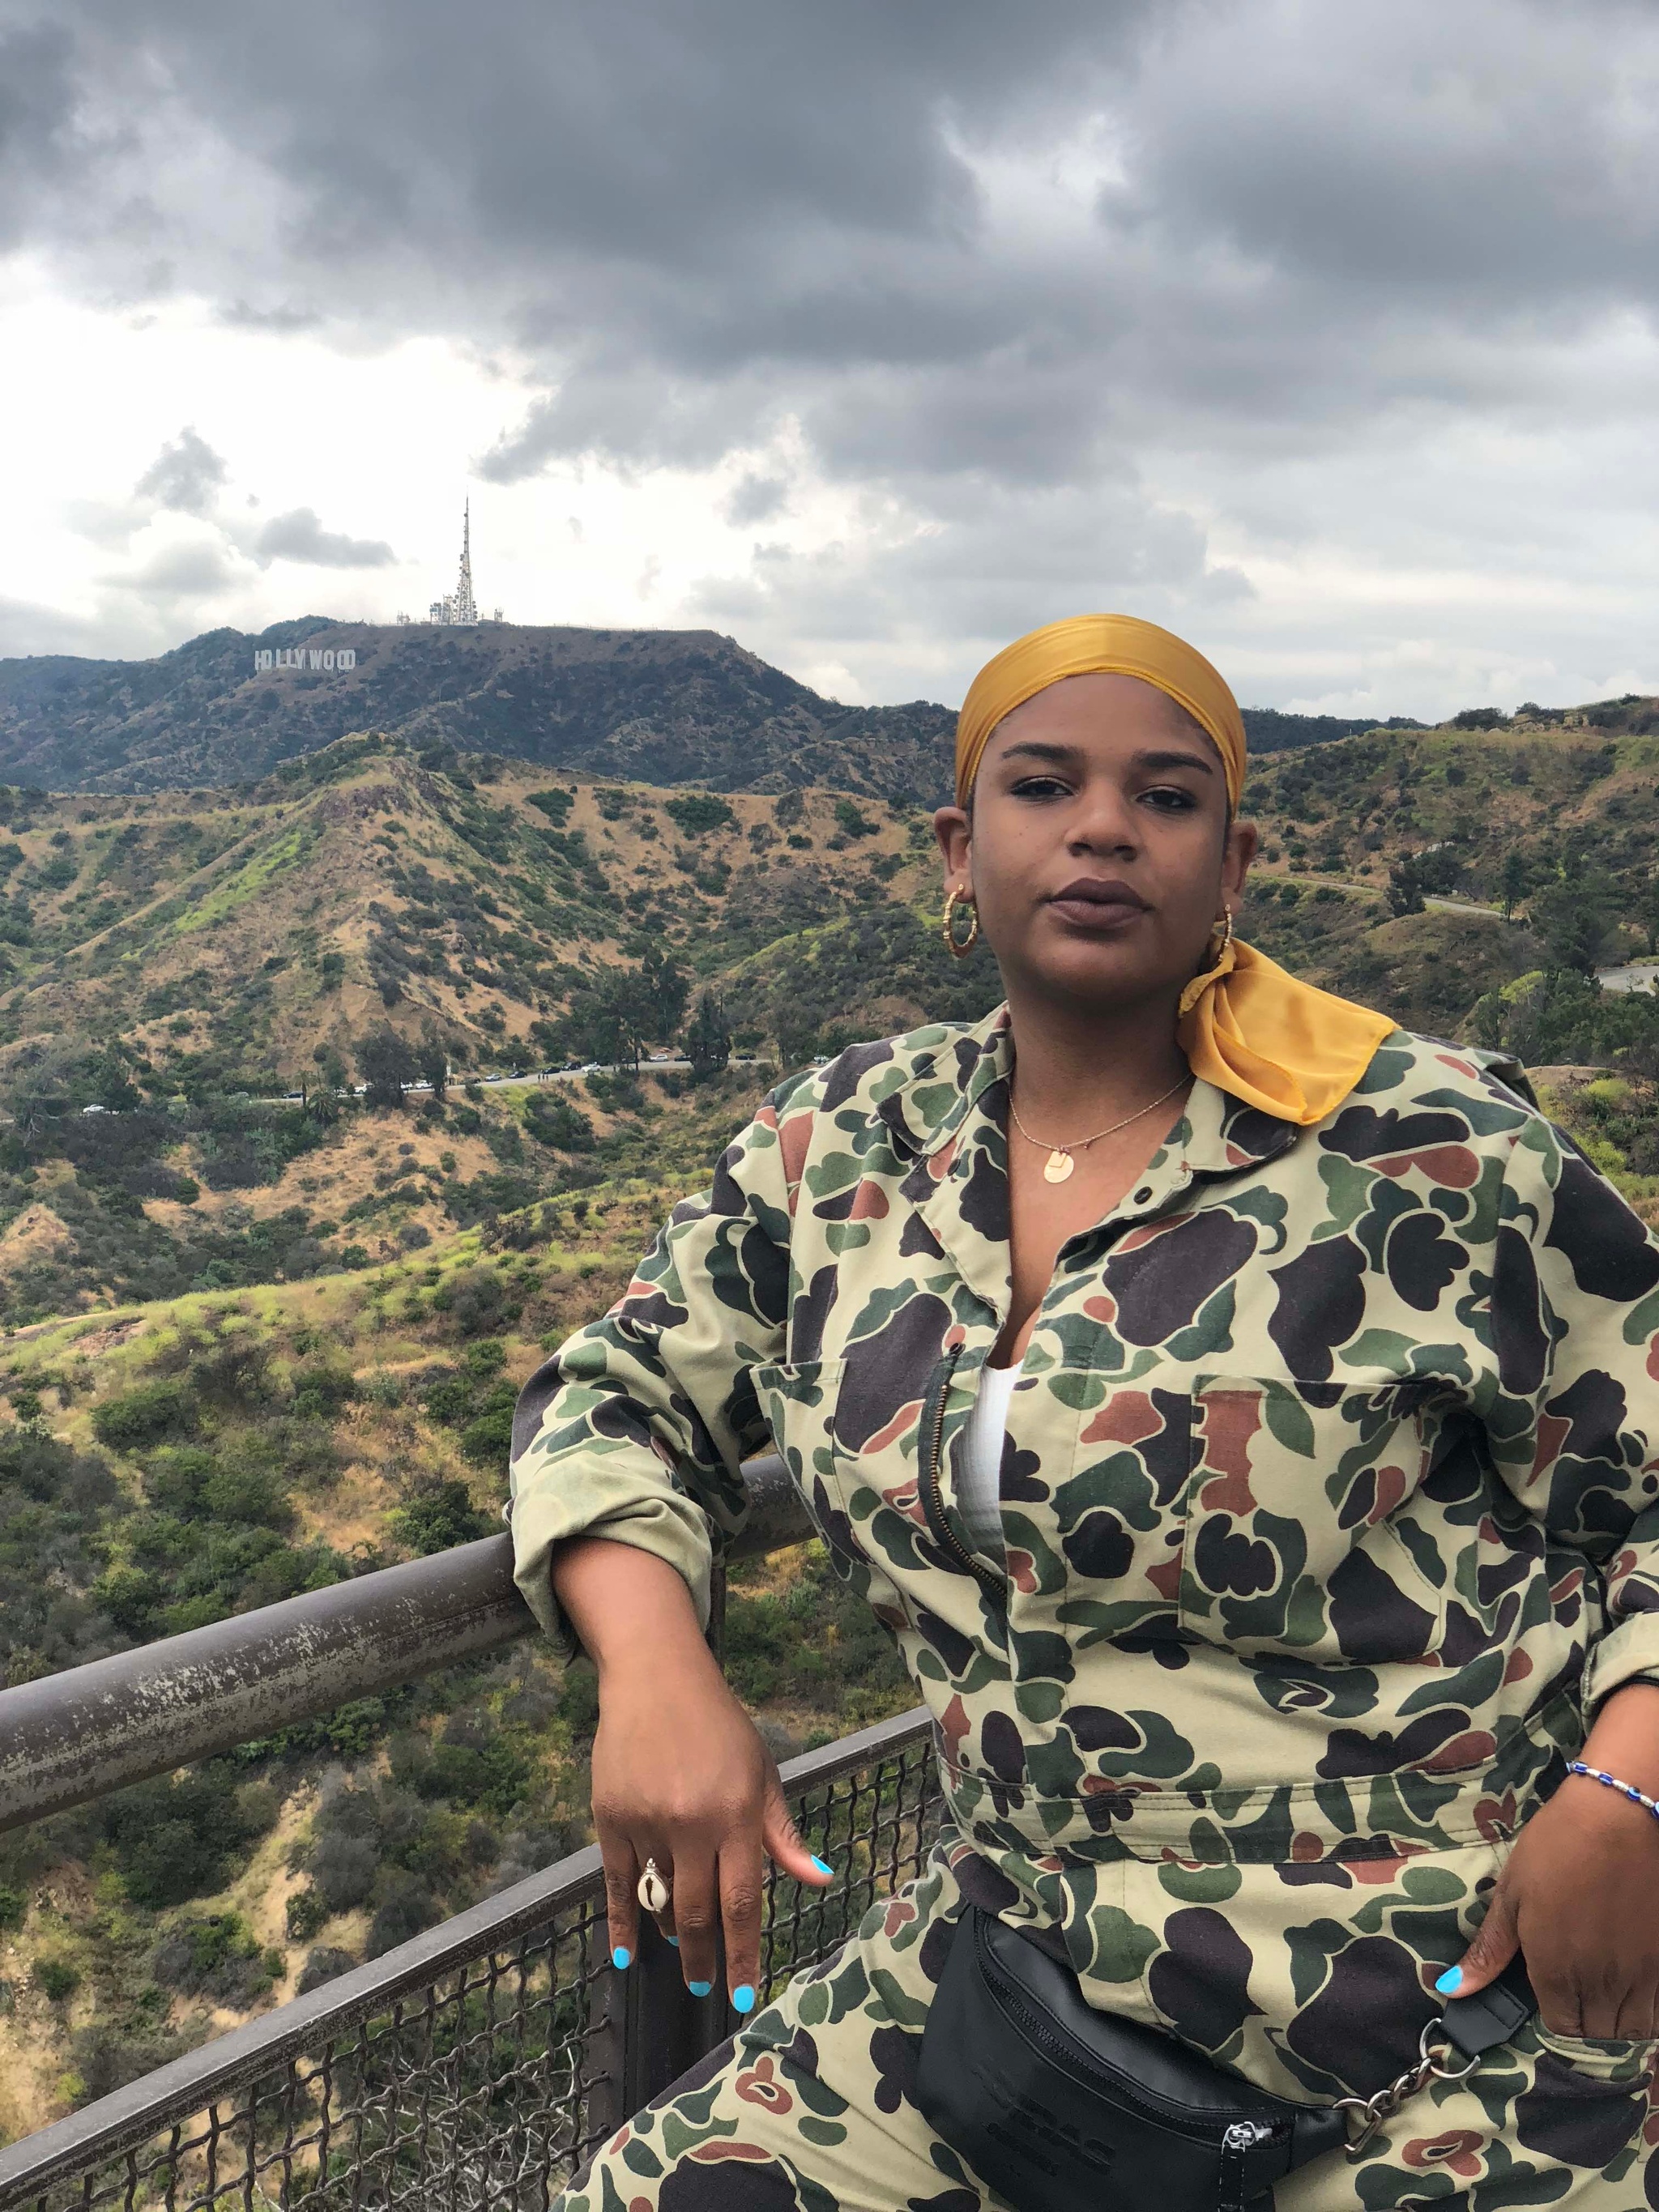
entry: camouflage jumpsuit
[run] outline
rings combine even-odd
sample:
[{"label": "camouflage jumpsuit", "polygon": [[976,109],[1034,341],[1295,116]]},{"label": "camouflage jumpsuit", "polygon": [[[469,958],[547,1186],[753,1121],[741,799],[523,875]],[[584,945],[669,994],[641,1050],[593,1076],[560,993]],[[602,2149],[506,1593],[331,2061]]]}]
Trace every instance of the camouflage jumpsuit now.
[{"label": "camouflage jumpsuit", "polygon": [[[1337,1113],[1303,1131],[1197,1082],[1182,1120],[1115,1212],[1062,1249],[1012,1400],[1001,1473],[1005,1579],[986,1568],[954,1506],[953,1456],[1009,1307],[1006,1016],[860,1048],[781,1088],[720,1161],[709,1194],[679,1206],[611,1314],[574,1335],[526,1388],[515,1439],[514,1519],[521,1587],[556,1636],[549,1547],[581,1530],[639,1545],[672,1563],[706,1605],[712,1546],[742,1517],[738,1461],[777,1440],[840,1572],[892,1631],[933,1716],[951,1822],[921,1881],[874,1912],[841,1955],[792,1985],[668,2105],[637,2117],[563,2199],[568,2212],[966,2212],[994,2200],[919,2117],[908,2088],[959,1891],[1063,1950],[1092,2003],[1165,2028],[1265,2087],[1314,2101],[1375,2090],[1411,2063],[1437,1972],[1461,1955],[1518,1827],[1560,1778],[1598,1698],[1659,1666],[1659,1252],[1636,1217],[1535,1111],[1462,1050],[1396,1032]],[[1659,2207],[1659,2126],[1647,2117],[1653,2046],[1555,2037],[1534,2023],[1469,2078],[1412,2100],[1360,2158],[1322,2160],[1279,2187],[1279,2212],[1413,2205]]]}]

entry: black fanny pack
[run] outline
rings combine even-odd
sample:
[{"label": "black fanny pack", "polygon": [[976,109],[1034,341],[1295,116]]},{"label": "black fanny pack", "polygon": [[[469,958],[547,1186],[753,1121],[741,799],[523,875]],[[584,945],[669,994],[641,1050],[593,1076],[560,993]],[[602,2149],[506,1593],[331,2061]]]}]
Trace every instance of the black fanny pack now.
[{"label": "black fanny pack", "polygon": [[1273,2185],[1283,2175],[1359,2139],[1431,2076],[1456,2077],[1430,2052],[1430,2036],[1439,2029],[1471,2071],[1482,2052],[1504,2040],[1534,2008],[1521,1963],[1480,1996],[1452,2003],[1424,2037],[1421,2064],[1370,2100],[1326,2106],[1300,2104],[1258,2089],[1167,2034],[1090,2007],[1074,1975],[1018,1929],[970,1905],[959,1917],[925,2030],[915,2100],[932,2127],[1020,2212],[1271,2212]]}]

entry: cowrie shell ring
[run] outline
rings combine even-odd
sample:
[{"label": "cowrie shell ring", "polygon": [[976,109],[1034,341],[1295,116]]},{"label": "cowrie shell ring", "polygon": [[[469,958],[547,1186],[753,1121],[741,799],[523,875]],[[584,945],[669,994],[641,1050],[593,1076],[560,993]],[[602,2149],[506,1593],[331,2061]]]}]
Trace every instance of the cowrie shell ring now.
[{"label": "cowrie shell ring", "polygon": [[636,1893],[640,1904],[649,1913],[658,1917],[667,1909],[671,1897],[671,1886],[661,1874],[653,1859],[647,1858],[644,1871],[637,1884]]}]

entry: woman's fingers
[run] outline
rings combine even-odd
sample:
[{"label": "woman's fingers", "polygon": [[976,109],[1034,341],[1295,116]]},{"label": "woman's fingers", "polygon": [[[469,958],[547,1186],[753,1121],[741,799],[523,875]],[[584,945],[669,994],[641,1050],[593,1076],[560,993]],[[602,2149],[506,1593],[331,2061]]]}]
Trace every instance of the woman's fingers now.
[{"label": "woman's fingers", "polygon": [[694,1995],[703,1997],[711,1992],[719,1972],[718,1945],[719,1912],[714,1854],[695,1850],[683,1841],[677,1848],[674,1867],[672,1907],[674,1933],[678,1936],[682,1974]]},{"label": "woman's fingers", "polygon": [[1436,1990],[1447,1999],[1472,1996],[1496,1979],[1520,1948],[1515,1894],[1500,1879],[1484,1919],[1462,1960],[1436,1980]]},{"label": "woman's fingers", "polygon": [[637,1949],[638,1905],[636,1889],[640,1869],[632,1845],[626,1836],[601,1829],[599,1834],[605,1876],[608,1932],[613,1965],[623,1970],[630,1965]]},{"label": "woman's fingers", "polygon": [[720,1913],[725,1935],[726,1982],[730,2002],[740,2015],[753,2010],[758,1992],[764,1857],[758,1827],[749,1824],[729,1832],[722,1844],[718,1865]]},{"label": "woman's fingers", "polygon": [[802,1841],[787,1805],[775,1765],[770,1771],[763,1811],[763,1842],[765,1850],[781,1871],[805,1884],[817,1888],[826,1887],[834,1879],[834,1869],[812,1853]]}]

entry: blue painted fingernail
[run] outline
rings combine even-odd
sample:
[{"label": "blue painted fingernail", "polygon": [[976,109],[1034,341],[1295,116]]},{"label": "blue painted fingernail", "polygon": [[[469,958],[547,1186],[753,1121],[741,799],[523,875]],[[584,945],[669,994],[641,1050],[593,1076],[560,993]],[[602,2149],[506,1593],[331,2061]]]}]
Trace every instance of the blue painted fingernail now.
[{"label": "blue painted fingernail", "polygon": [[691,1980],[688,1984],[690,1994],[698,1998],[705,1998],[712,1993],[712,1983],[706,1980]]},{"label": "blue painted fingernail", "polygon": [[678,1949],[679,1946],[679,1940],[677,1936],[668,1936],[665,1939],[671,1947]]},{"label": "blue painted fingernail", "polygon": [[746,2014],[753,2009],[756,2001],[756,1994],[752,1987],[744,1984],[732,1991],[731,2000],[732,2008],[741,2014]]},{"label": "blue painted fingernail", "polygon": [[1452,1996],[1456,1992],[1463,1979],[1463,1969],[1455,1966],[1448,1970],[1437,1979],[1434,1985],[1437,1993],[1446,1996]]},{"label": "blue painted fingernail", "polygon": [[827,1876],[832,1876],[835,1871],[832,1866],[814,1854],[812,1860],[813,1866],[819,1873]]},{"label": "blue painted fingernail", "polygon": [[625,1948],[618,1946],[613,1948],[611,1954],[611,1963],[617,1971],[625,1971],[631,1963],[631,1953]]}]

